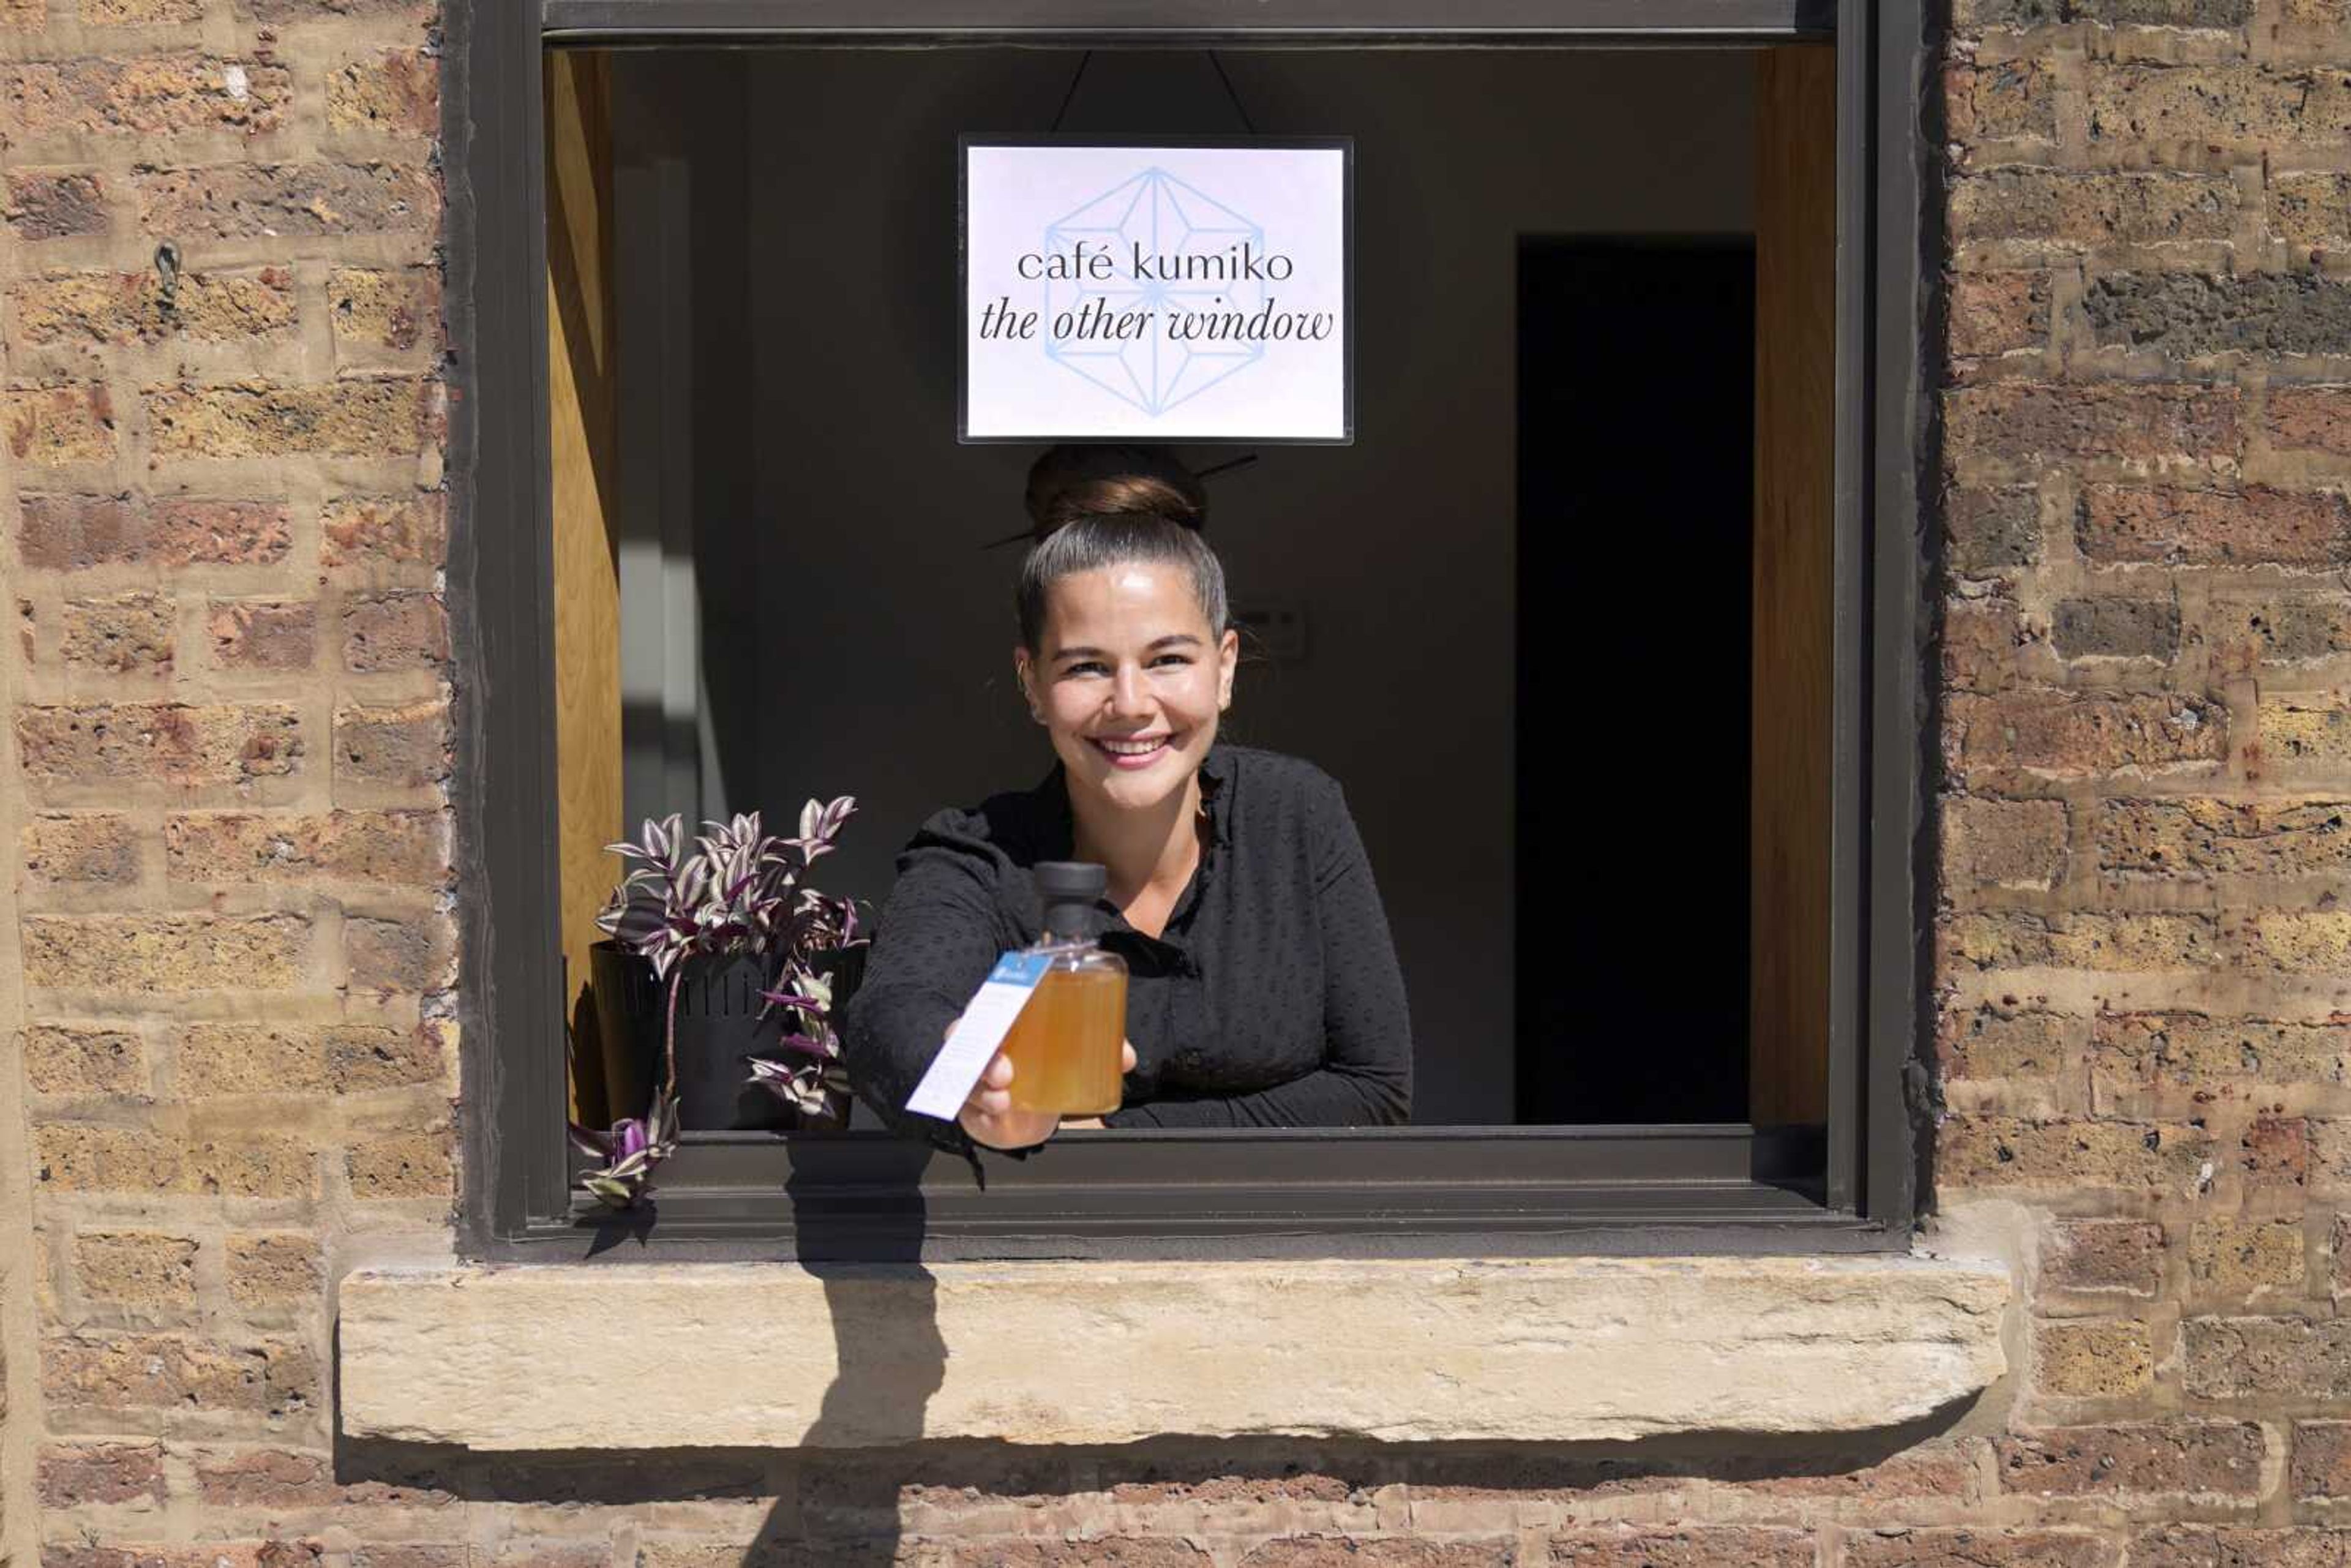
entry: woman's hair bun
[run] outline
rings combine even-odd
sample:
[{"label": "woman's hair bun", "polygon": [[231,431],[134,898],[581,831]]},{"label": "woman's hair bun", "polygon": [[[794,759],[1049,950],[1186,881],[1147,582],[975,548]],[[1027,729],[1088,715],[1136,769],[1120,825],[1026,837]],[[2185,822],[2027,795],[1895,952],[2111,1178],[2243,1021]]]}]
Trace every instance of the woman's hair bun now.
[{"label": "woman's hair bun", "polygon": [[1155,517],[1196,530],[1204,525],[1208,499],[1202,483],[1165,448],[1148,446],[1062,444],[1050,449],[1030,467],[1025,504],[1039,538],[1081,517]]}]

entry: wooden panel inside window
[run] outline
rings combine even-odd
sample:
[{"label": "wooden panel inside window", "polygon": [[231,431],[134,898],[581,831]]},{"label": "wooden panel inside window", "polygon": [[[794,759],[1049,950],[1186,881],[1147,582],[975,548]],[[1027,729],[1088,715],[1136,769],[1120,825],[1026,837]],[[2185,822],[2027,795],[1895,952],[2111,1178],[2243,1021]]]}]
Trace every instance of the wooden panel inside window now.
[{"label": "wooden panel inside window", "polygon": [[1757,57],[1756,267],[1757,307],[1750,922],[1750,1121],[1759,1125],[1823,1123],[1826,1110],[1829,976],[1832,734],[1835,180],[1835,53],[1831,47],[1794,46],[1761,50]]},{"label": "wooden panel inside window", "polygon": [[571,1113],[592,1125],[643,1108],[605,1106],[595,1020],[587,986],[595,916],[614,879],[613,861],[603,851],[622,831],[615,330],[611,286],[612,196],[608,71],[604,56],[585,51],[555,51],[547,57],[548,295],[553,520],[554,625],[561,931],[569,1010],[575,1040]]}]

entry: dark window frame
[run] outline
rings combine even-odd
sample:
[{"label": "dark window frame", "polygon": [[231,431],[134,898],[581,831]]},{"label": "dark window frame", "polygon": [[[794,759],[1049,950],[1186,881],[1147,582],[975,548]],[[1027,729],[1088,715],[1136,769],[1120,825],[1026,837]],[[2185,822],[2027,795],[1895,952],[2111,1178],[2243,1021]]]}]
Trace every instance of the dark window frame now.
[{"label": "dark window frame", "polygon": [[[1898,1250],[1908,1247],[1927,1152],[1924,991],[1931,848],[1925,827],[1929,548],[1919,525],[1929,313],[1925,106],[1930,63],[1923,0],[1154,0],[1143,23],[1132,0],[545,0],[455,8],[445,42],[444,101],[452,402],[450,600],[458,653],[455,782],[463,961],[463,1248],[475,1258],[546,1260],[601,1253],[631,1238],[657,1255],[830,1258]],[[565,1094],[554,844],[545,818],[555,787],[542,51],[557,47],[995,44],[1108,47],[1712,46],[1833,40],[1838,45],[1834,787],[1829,1123],[1823,1134],[1707,1126],[1071,1134],[1031,1160],[975,1167],[901,1139],[712,1135],[689,1145],[664,1167],[654,1223],[600,1215],[578,1199],[561,1118]]]}]

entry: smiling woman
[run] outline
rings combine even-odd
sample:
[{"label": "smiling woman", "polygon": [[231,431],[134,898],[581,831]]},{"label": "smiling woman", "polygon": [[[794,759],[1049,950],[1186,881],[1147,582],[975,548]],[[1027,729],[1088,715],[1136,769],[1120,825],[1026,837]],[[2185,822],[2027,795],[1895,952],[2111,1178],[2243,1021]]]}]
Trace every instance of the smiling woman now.
[{"label": "smiling woman", "polygon": [[[1403,982],[1367,858],[1336,783],[1310,763],[1217,741],[1219,716],[1230,706],[1238,649],[1219,562],[1199,533],[1206,501],[1197,481],[1168,455],[1149,449],[1058,447],[1030,473],[1027,501],[1037,532],[1019,576],[1016,675],[1058,761],[1037,787],[933,816],[907,848],[843,1033],[853,1079],[880,1114],[955,1146],[1032,1147],[1066,1125],[1270,1126],[1402,1123],[1409,1113],[1412,1046]],[[1014,1110],[1010,1063],[999,1052],[953,1125],[903,1111],[908,1094],[1001,950],[1029,946],[1042,933],[1035,867],[1072,858],[1105,867],[1102,943],[1128,963],[1130,1060],[1122,1107],[1094,1124]]]}]

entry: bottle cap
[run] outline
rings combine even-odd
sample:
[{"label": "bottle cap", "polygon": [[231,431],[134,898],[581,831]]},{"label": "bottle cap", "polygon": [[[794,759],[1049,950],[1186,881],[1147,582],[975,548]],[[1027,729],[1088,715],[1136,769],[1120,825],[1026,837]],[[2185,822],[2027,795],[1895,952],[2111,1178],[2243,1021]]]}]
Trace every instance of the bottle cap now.
[{"label": "bottle cap", "polygon": [[1107,869],[1096,862],[1043,862],[1036,864],[1034,873],[1043,908],[1043,931],[1053,935],[1092,937],[1098,934],[1096,902],[1107,890]]},{"label": "bottle cap", "polygon": [[1035,864],[1034,873],[1039,890],[1048,902],[1081,900],[1089,902],[1102,895],[1107,888],[1106,868],[1099,863],[1077,862],[1041,862]]}]

